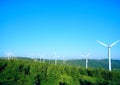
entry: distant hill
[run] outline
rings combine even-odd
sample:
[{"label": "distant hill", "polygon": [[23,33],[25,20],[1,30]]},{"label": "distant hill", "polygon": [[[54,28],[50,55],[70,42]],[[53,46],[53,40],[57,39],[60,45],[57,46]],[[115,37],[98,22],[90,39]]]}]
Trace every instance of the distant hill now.
[{"label": "distant hill", "polygon": [[[99,60],[93,59],[89,59],[88,62],[88,67],[93,68],[101,68],[108,69],[108,59],[103,59]],[[66,63],[70,64],[68,65],[80,66],[85,67],[85,59],[80,59],[82,60],[68,60]],[[120,69],[120,60],[113,60],[111,61],[112,63],[112,69]]]},{"label": "distant hill", "polygon": [[[99,68],[108,69],[108,59],[103,59],[99,60],[95,59],[89,59],[88,62],[88,68]],[[73,66],[85,67],[85,59],[69,59],[71,60],[66,60],[65,64],[64,62],[63,64],[63,60],[59,60],[57,61],[59,65],[60,64],[61,64]],[[116,60],[112,59],[111,64],[112,62],[112,70],[119,69],[120,69],[120,60]],[[35,60],[27,57],[26,57],[16,57],[16,59],[27,60]],[[55,62],[56,61],[52,60],[45,59],[45,62],[48,63],[54,64]],[[37,61],[40,61],[40,59],[37,59]],[[3,59],[4,59],[4,57],[0,57]],[[43,61],[42,59],[41,62]]]}]

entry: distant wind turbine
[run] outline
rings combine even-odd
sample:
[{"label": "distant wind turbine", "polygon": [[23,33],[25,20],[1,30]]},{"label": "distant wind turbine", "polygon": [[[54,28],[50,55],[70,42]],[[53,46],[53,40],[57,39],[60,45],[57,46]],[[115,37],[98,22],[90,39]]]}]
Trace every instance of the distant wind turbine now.
[{"label": "distant wind turbine", "polygon": [[8,52],[5,52],[5,56],[7,57],[8,61],[10,56]]},{"label": "distant wind turbine", "polygon": [[10,58],[11,60],[14,55],[12,52],[11,52],[6,52],[5,54],[9,61]]},{"label": "distant wind turbine", "polygon": [[63,59],[62,64],[64,64],[69,65],[65,62],[67,61],[63,55]]},{"label": "distant wind turbine", "polygon": [[55,59],[55,65],[57,65],[57,60],[56,51],[54,55]]},{"label": "distant wind turbine", "polygon": [[45,57],[44,59],[45,55],[44,57],[42,56],[43,63],[45,63]]},{"label": "distant wind turbine", "polygon": [[48,62],[50,65],[50,60],[51,56],[48,55]]},{"label": "distant wind turbine", "polygon": [[37,57],[33,60],[36,62],[38,58],[38,56],[34,56]]},{"label": "distant wind turbine", "polygon": [[39,57],[39,61],[41,62],[41,56],[37,56]]},{"label": "distant wind turbine", "polygon": [[108,53],[109,65],[109,71],[111,71],[111,53],[110,48],[112,47],[120,41],[120,40],[117,41],[109,45],[106,44],[102,42],[98,41],[96,42],[102,45],[103,46],[108,48]]},{"label": "distant wind turbine", "polygon": [[44,63],[44,60],[42,55],[39,56],[39,61]]},{"label": "distant wind turbine", "polygon": [[80,55],[86,58],[85,61],[86,59],[86,70],[88,67],[88,56],[90,55],[90,51],[87,55]]}]

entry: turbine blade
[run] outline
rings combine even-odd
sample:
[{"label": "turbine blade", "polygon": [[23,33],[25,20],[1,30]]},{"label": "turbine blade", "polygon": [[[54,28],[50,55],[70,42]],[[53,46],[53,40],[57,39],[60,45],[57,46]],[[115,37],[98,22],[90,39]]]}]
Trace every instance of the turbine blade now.
[{"label": "turbine blade", "polygon": [[103,42],[98,41],[96,42],[106,47],[108,47],[108,45],[103,43]]},{"label": "turbine blade", "polygon": [[81,57],[85,57],[85,55],[80,55]]},{"label": "turbine blade", "polygon": [[67,60],[64,60],[63,63],[66,63]]},{"label": "turbine blade", "polygon": [[90,51],[87,55],[87,57],[91,54]]},{"label": "turbine blade", "polygon": [[119,40],[115,42],[110,45],[110,47],[111,47],[118,43],[120,40]]}]

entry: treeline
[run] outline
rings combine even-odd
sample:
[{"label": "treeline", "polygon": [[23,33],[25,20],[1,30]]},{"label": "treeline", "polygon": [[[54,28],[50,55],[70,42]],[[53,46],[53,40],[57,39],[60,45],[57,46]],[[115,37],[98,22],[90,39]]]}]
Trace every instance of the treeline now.
[{"label": "treeline", "polygon": [[116,70],[109,72],[108,70],[102,69],[94,69],[90,68],[86,70],[86,69],[82,67],[68,66],[63,64],[59,65],[50,64],[46,63],[42,63],[37,61],[37,62],[29,60],[17,60],[13,59],[11,60],[0,59],[0,85],[120,85],[120,70]]}]

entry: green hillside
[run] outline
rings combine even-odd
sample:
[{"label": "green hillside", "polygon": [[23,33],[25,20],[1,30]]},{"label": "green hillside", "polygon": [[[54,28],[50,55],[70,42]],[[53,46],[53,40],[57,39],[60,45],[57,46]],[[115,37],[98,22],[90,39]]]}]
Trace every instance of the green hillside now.
[{"label": "green hillside", "polygon": [[[100,68],[108,70],[108,59],[103,59],[99,60],[95,59],[89,59],[88,62],[88,68]],[[71,59],[67,60],[65,61],[67,62],[63,63],[63,60],[57,60],[57,63],[61,65],[61,64],[69,66],[76,66],[85,68],[85,59],[75,59],[77,60],[73,59],[69,60]],[[111,60],[112,66],[112,70],[114,70],[119,69],[120,71],[120,60],[112,60],[114,59]],[[15,59],[26,60],[35,61],[33,59],[24,57],[17,57]],[[54,64],[55,62],[55,60],[51,60],[45,59],[45,62],[49,64]],[[0,59],[5,59],[5,57],[1,57]],[[38,59],[36,60],[40,62],[40,60],[41,59]],[[41,60],[42,63],[44,61],[42,60]]]},{"label": "green hillside", "polygon": [[[99,60],[93,59],[89,59],[88,62],[88,68],[99,68],[106,69],[107,71],[108,67],[108,59],[103,59]],[[64,64],[63,61],[64,60],[60,60],[56,61],[59,63],[57,64],[62,64],[69,66],[76,66],[85,68],[86,63],[85,65],[85,59],[79,59],[81,60],[77,59],[75,60],[67,60]],[[120,69],[120,60],[111,60],[112,66],[112,70]],[[56,63],[55,62],[55,60],[50,60],[50,61],[46,59],[45,62],[52,64]],[[39,60],[38,59],[38,61],[39,61]]]},{"label": "green hillside", "polygon": [[111,72],[107,71],[109,70],[101,69],[102,68],[96,69],[90,68],[86,70],[84,67],[73,66],[61,64],[55,65],[54,64],[42,63],[38,61],[35,61],[37,62],[27,59],[12,59],[10,60],[0,59],[0,85],[120,85],[120,81],[119,83],[120,77],[120,70],[114,70]]},{"label": "green hillside", "polygon": [[[108,69],[108,59],[97,60],[95,59],[89,59],[88,63],[88,67],[91,68],[101,68]],[[70,65],[77,66],[85,67],[85,59],[80,59],[82,60],[68,60],[66,63]],[[120,69],[120,60],[112,60],[112,68],[113,70],[118,69]]]}]

